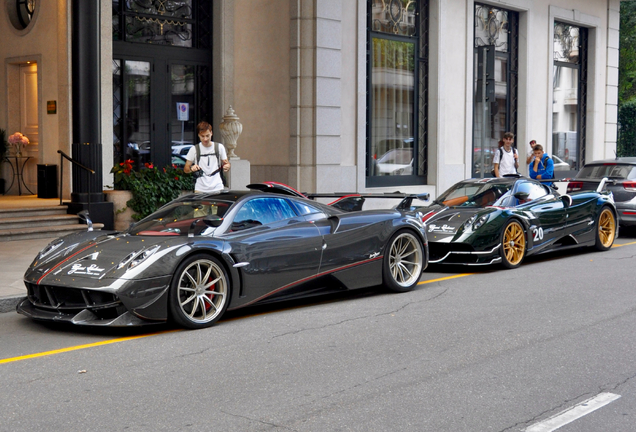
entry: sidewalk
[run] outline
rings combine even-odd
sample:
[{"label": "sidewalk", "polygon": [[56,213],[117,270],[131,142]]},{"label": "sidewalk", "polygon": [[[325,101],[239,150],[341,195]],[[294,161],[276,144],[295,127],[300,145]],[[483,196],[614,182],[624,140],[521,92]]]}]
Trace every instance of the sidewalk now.
[{"label": "sidewalk", "polygon": [[55,238],[49,238],[47,239],[40,239],[0,242],[0,312],[8,312],[15,311],[15,306],[21,298],[26,296],[27,292],[23,280],[24,274],[28,267],[36,256],[36,254]]}]

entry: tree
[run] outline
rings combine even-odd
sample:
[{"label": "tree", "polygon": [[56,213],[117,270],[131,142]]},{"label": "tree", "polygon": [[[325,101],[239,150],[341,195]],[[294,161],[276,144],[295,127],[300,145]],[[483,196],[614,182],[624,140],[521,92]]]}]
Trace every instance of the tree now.
[{"label": "tree", "polygon": [[636,1],[621,1],[620,14],[620,39],[618,109],[619,135],[617,145],[617,156],[636,156],[636,121],[632,116],[636,115]]}]

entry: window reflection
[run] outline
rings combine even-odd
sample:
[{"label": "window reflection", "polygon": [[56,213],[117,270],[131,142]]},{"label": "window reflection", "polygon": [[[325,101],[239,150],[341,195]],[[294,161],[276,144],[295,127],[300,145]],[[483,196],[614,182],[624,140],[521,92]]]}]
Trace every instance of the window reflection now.
[{"label": "window reflection", "polygon": [[415,59],[414,55],[415,45],[409,42],[402,42],[385,39],[373,38],[372,93],[372,119],[371,140],[372,162],[371,175],[413,175],[413,156],[414,132],[413,127],[414,101]]}]

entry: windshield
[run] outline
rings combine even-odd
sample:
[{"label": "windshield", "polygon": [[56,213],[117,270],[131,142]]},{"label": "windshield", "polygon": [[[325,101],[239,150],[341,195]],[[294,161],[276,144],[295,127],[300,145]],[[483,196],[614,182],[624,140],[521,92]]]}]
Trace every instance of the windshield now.
[{"label": "windshield", "polygon": [[576,179],[601,179],[605,177],[613,179],[636,179],[636,166],[632,165],[610,164],[606,164],[602,165],[596,165],[586,166],[577,174]]},{"label": "windshield", "polygon": [[498,184],[488,183],[464,183],[463,182],[455,185],[437,198],[433,203],[442,204],[451,207],[485,207],[493,204],[512,187],[513,183]]},{"label": "windshield", "polygon": [[194,235],[204,235],[214,230],[203,221],[205,216],[216,215],[221,219],[233,203],[229,201],[197,200],[187,201],[177,202],[160,209],[156,212],[134,225],[129,232],[134,235],[171,236],[187,236],[191,228]]}]

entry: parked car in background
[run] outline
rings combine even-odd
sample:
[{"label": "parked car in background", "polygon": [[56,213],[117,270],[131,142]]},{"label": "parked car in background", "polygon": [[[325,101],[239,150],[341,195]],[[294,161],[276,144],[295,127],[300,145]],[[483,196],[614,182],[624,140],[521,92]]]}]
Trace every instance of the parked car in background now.
[{"label": "parked car in background", "polygon": [[636,226],[636,156],[595,161],[586,164],[568,184],[567,189],[568,193],[583,190],[595,190],[603,178],[606,177],[611,180],[605,186],[608,191],[612,192],[618,214],[619,224],[623,226]]},{"label": "parked car in background", "polygon": [[413,148],[395,148],[387,152],[378,159],[376,163],[377,170],[376,171],[376,175],[411,175],[413,171]]},{"label": "parked car in background", "polygon": [[609,250],[617,236],[616,211],[610,192],[587,191],[561,195],[554,189],[534,180],[519,176],[500,178],[468,179],[456,184],[442,194],[428,206],[415,208],[422,214],[427,227],[430,254],[429,263],[436,264],[489,265],[499,263],[508,268],[518,267],[526,256],[561,250],[572,249],[590,246],[602,251]]},{"label": "parked car in background", "polygon": [[179,154],[185,156],[186,156],[189,150],[192,146],[192,144],[191,143],[181,144],[175,145],[175,142],[173,140],[172,150],[172,154]]},{"label": "parked car in background", "polygon": [[554,171],[565,171],[570,170],[570,165],[566,162],[561,159],[557,156],[553,154],[552,158],[554,165]]}]

